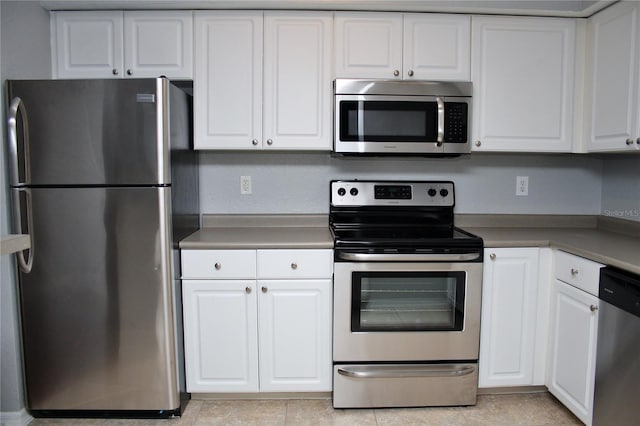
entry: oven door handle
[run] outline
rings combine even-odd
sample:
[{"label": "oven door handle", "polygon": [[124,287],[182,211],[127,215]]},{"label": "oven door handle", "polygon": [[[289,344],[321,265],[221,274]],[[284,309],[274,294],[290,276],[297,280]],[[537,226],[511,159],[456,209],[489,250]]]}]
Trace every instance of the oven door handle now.
[{"label": "oven door handle", "polygon": [[379,365],[357,366],[344,366],[337,369],[338,374],[348,377],[360,379],[383,378],[429,377],[457,377],[471,374],[475,371],[474,367],[466,365],[457,365]]},{"label": "oven door handle", "polygon": [[471,253],[445,254],[390,254],[362,253],[338,252],[336,256],[340,259],[350,261],[360,261],[364,262],[369,261],[388,261],[392,262],[407,261],[427,261],[431,262],[442,261],[469,261],[478,260],[481,256],[479,252]]}]

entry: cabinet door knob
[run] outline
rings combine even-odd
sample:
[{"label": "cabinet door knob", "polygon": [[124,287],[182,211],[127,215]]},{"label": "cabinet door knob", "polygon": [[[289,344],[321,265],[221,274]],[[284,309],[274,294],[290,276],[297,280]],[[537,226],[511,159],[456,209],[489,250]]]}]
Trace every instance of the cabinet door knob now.
[{"label": "cabinet door knob", "polygon": [[409,70],[408,72],[408,76],[412,77],[414,75],[414,71],[413,70]]},{"label": "cabinet door knob", "polygon": [[131,69],[127,69],[126,73],[128,74],[126,75],[133,75],[133,71]]},{"label": "cabinet door knob", "polygon": [[590,308],[591,312],[594,312],[598,310],[598,306],[594,305],[590,305]]},{"label": "cabinet door knob", "polygon": [[480,147],[481,145],[481,141],[476,141],[475,144],[476,147]]},{"label": "cabinet door knob", "polygon": [[640,145],[640,137],[638,137],[636,141],[636,144]]},{"label": "cabinet door knob", "polygon": [[214,265],[214,266],[216,270],[220,270],[221,268],[221,264],[217,262]]},{"label": "cabinet door knob", "polygon": [[245,291],[248,295],[249,294],[252,292],[252,288],[247,286],[245,289]]},{"label": "cabinet door knob", "polygon": [[571,272],[570,270],[572,276],[578,275],[579,274],[579,270],[574,268],[571,268]]},{"label": "cabinet door knob", "polygon": [[397,77],[397,76],[401,75],[400,74],[399,70],[394,70],[393,75]]},{"label": "cabinet door knob", "polygon": [[631,138],[628,138],[626,141],[626,145],[630,145],[629,146],[633,144],[634,142],[635,141]]},{"label": "cabinet door knob", "polygon": [[113,76],[114,75],[118,75],[119,73],[118,69],[114,68],[112,71]]},{"label": "cabinet door knob", "polygon": [[253,145],[256,146],[258,145],[258,141],[257,139],[253,139],[252,142]]},{"label": "cabinet door knob", "polygon": [[267,293],[268,292],[268,288],[266,286],[262,286],[261,289],[261,290],[263,293]]},{"label": "cabinet door knob", "polygon": [[496,259],[496,255],[495,253],[491,253],[489,256],[491,260],[495,260]]},{"label": "cabinet door knob", "polygon": [[298,267],[297,263],[293,262],[295,263],[291,263],[291,269],[296,270]]},{"label": "cabinet door knob", "polygon": [[267,145],[271,146],[273,144],[273,140],[271,139],[267,139]]}]

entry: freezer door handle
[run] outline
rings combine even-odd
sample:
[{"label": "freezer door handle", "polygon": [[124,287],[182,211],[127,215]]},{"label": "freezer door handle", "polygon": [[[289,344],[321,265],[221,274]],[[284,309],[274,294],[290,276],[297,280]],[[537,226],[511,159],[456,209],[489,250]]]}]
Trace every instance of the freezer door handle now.
[{"label": "freezer door handle", "polygon": [[358,379],[379,378],[421,377],[454,377],[467,375],[474,372],[474,367],[461,365],[370,365],[368,366],[344,366],[337,369],[338,374],[349,377]]},{"label": "freezer door handle", "polygon": [[[31,190],[27,188],[13,188],[12,192],[13,200],[12,204],[13,208],[13,216],[14,232],[20,233],[24,233],[22,220],[25,216],[27,223],[27,232],[29,236],[30,243],[29,248],[16,253],[19,267],[25,273],[29,273],[31,272],[34,259],[34,233],[33,224],[32,201],[32,197]],[[23,216],[22,205],[23,195],[24,193],[25,214]],[[28,261],[25,257],[25,253],[28,250]]]},{"label": "freezer door handle", "polygon": [[[25,259],[25,250],[17,253],[17,259],[21,270],[26,273],[30,272],[32,268],[34,256],[33,219],[31,194],[30,190],[22,187],[30,182],[29,142],[28,123],[27,111],[20,97],[14,97],[10,104],[8,114],[8,132],[9,154],[10,182],[15,187],[13,190],[13,220],[15,232],[19,233],[23,233],[22,221],[23,217],[22,212],[22,194],[24,194],[25,206],[25,216],[27,223],[27,230],[30,240],[30,244],[28,260]],[[22,118],[24,182],[20,182],[20,176],[18,142],[18,115]]]},{"label": "freezer door handle", "polygon": [[[10,182],[11,186],[22,186],[30,183],[30,176],[31,178],[29,156],[30,158],[29,145],[28,120],[27,111],[20,97],[14,97],[10,104],[8,114],[8,132],[9,154]],[[24,182],[20,182],[20,177],[18,143],[18,116],[22,117],[23,153]]]}]

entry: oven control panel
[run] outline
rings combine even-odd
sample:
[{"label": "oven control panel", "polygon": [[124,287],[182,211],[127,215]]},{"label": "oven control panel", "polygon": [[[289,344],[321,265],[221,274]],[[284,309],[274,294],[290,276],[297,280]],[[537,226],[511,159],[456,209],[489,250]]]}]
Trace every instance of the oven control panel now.
[{"label": "oven control panel", "polygon": [[455,206],[454,184],[450,181],[348,181],[331,181],[331,206],[375,206],[388,205],[411,206],[442,206],[451,207]]}]

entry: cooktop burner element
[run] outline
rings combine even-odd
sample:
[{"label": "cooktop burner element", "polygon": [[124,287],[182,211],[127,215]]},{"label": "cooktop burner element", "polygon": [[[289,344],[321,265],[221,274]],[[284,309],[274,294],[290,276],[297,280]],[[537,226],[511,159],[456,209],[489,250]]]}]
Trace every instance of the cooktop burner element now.
[{"label": "cooktop burner element", "polygon": [[363,248],[370,252],[388,252],[394,250],[442,253],[454,252],[459,253],[482,252],[483,244],[482,239],[454,226],[454,214],[455,198],[453,181],[331,181],[330,223],[337,251],[351,250],[361,252]]}]

